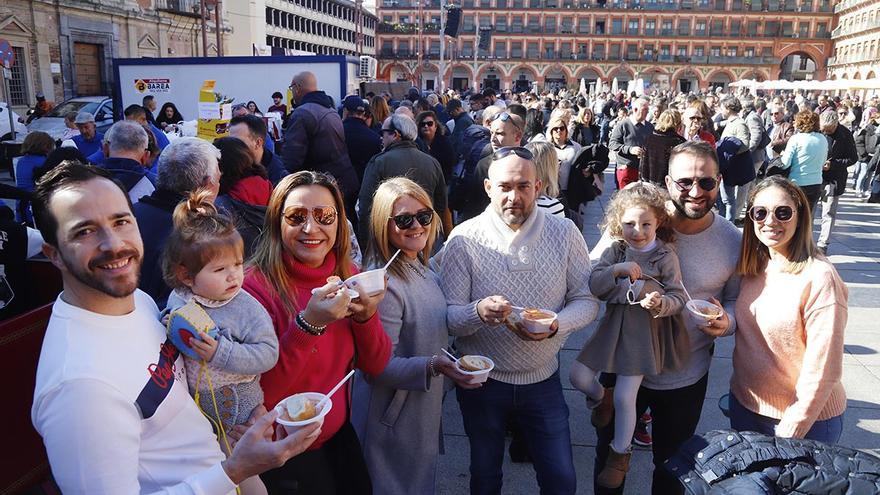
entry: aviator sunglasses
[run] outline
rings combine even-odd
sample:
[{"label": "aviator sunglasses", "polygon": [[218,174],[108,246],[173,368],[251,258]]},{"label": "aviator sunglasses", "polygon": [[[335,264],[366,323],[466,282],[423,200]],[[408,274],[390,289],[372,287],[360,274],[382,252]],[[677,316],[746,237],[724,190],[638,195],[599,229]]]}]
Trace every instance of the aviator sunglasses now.
[{"label": "aviator sunglasses", "polygon": [[498,149],[492,156],[492,161],[498,161],[512,154],[527,160],[533,160],[534,156],[531,151],[524,147],[518,146],[508,146]]},{"label": "aviator sunglasses", "polygon": [[292,227],[297,227],[306,223],[310,211],[314,221],[321,225],[326,226],[334,224],[338,214],[336,209],[332,206],[317,206],[310,209],[303,206],[292,206],[284,211],[283,216],[284,220]]},{"label": "aviator sunglasses", "polygon": [[717,186],[718,182],[716,178],[710,177],[704,177],[699,179],[685,178],[673,181],[679,190],[683,192],[691,190],[695,184],[705,191],[711,191]]},{"label": "aviator sunglasses", "polygon": [[[793,219],[793,210],[792,206],[782,205],[771,211],[776,220],[780,222],[787,222]],[[753,206],[749,211],[749,215],[752,220],[756,222],[762,222],[766,221],[771,212],[768,208],[761,206]]]},{"label": "aviator sunglasses", "polygon": [[433,219],[434,211],[429,208],[418,211],[414,214],[406,213],[390,217],[398,228],[402,230],[406,230],[412,228],[416,220],[421,226],[426,227],[430,225]]}]

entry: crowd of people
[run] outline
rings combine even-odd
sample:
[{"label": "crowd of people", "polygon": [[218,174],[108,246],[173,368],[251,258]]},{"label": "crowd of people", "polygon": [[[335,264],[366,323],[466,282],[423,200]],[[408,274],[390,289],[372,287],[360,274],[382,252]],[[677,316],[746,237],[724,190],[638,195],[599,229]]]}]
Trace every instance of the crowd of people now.
[{"label": "crowd of people", "polygon": [[[64,285],[44,339],[32,411],[34,425],[44,440],[55,480],[64,493],[194,492],[199,493],[389,494],[434,493],[441,445],[441,404],[454,391],[470,446],[470,491],[476,494],[501,493],[505,438],[512,433],[511,457],[533,464],[541,493],[573,494],[578,487],[569,421],[590,421],[598,433],[593,484],[596,493],[623,493],[634,442],[652,446],[654,463],[652,494],[684,493],[664,464],[695,432],[703,408],[715,338],[735,338],[729,407],[732,429],[837,443],[847,400],[841,381],[848,290],[827,257],[840,196],[849,186],[865,199],[880,200],[878,101],[815,95],[740,96],[718,92],[655,95],[481,92],[469,94],[350,95],[338,102],[321,90],[316,75],[305,71],[292,77],[290,112],[278,92],[267,111],[286,114],[283,138],[275,142],[255,102],[236,107],[227,136],[210,142],[196,138],[159,139],[180,115],[170,102],[152,119],[155,101],[133,106],[103,135],[94,131],[94,117],[82,112],[73,119],[80,133],[76,151],[30,133],[18,186],[29,193],[18,208],[20,222],[32,221],[43,237],[43,252],[61,272]],[[324,419],[290,434],[275,424],[288,397],[305,392],[326,393],[352,370],[358,371],[334,396]],[[217,326],[180,349],[165,335],[169,320],[186,308],[200,308]],[[590,250],[582,232],[586,202],[607,196],[602,240]],[[558,353],[574,332],[589,332],[568,377],[561,376]],[[563,394],[563,379],[582,392],[591,416],[572,419]],[[456,357],[475,356],[490,368],[487,381],[478,382]],[[373,291],[355,275],[387,266],[385,287]],[[547,325],[535,329],[529,312],[544,313]],[[818,244],[813,241],[813,217],[822,217]],[[615,191],[604,186],[607,167],[614,171]],[[696,310],[692,300],[703,300],[711,310]]]}]

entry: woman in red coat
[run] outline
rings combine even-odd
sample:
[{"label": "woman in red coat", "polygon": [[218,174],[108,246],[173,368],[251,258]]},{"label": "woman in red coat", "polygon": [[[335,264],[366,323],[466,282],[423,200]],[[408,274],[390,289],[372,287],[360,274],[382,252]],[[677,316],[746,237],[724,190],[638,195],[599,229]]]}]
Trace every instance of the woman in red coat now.
[{"label": "woman in red coat", "polygon": [[[349,257],[349,232],[341,194],[332,176],[304,170],[288,176],[277,185],[269,201],[263,234],[254,254],[253,265],[246,275],[244,288],[264,305],[271,316],[280,345],[278,365],[261,377],[267,410],[288,396],[302,392],[327,392],[354,367],[373,377],[382,372],[390,358],[391,343],[381,324],[376,308],[385,291],[370,296],[356,286],[360,296],[353,301],[340,284],[329,277],[345,279],[358,271]],[[332,408],[325,418],[320,435],[308,451],[290,460],[282,467],[265,473],[262,477],[270,493],[319,494],[362,494],[371,492],[371,484],[357,437],[350,423],[350,388],[347,384],[332,396]]]}]

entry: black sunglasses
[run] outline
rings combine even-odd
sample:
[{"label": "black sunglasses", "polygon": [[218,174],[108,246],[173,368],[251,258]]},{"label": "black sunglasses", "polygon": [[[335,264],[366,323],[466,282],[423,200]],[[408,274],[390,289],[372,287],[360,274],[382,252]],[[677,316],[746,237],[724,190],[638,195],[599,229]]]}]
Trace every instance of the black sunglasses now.
[{"label": "black sunglasses", "polygon": [[697,179],[689,178],[685,178],[673,181],[678,189],[683,192],[690,191],[696,183],[703,191],[712,191],[717,187],[718,183],[717,178],[707,177]]},{"label": "black sunglasses", "polygon": [[432,127],[434,126],[434,122],[432,121],[424,121],[419,124],[420,127]]},{"label": "black sunglasses", "polygon": [[530,160],[534,160],[534,156],[531,151],[524,147],[518,146],[510,146],[506,147],[503,147],[497,150],[492,156],[492,161],[498,161],[512,154],[524,159]]},{"label": "black sunglasses", "polygon": [[390,217],[398,228],[402,230],[406,230],[412,228],[416,220],[421,226],[426,227],[430,225],[433,219],[434,212],[431,208],[427,208],[414,213],[416,214],[405,213]]},{"label": "black sunglasses", "polygon": [[[787,222],[793,219],[793,207],[785,205],[780,205],[775,208],[772,213],[776,220],[783,222]],[[753,206],[749,211],[749,215],[752,220],[756,222],[762,222],[766,221],[771,212],[768,208],[761,206]]]}]

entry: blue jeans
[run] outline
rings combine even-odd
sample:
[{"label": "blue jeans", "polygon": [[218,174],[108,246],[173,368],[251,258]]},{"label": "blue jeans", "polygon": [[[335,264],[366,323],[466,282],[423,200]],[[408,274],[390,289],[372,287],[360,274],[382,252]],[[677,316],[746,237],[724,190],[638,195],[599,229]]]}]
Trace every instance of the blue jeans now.
[{"label": "blue jeans", "polygon": [[[745,408],[731,392],[730,397],[730,418],[731,428],[738,431],[753,431],[770,436],[775,436],[775,426],[779,424],[780,420],[763,416]],[[842,434],[843,422],[843,413],[841,415],[821,421],[817,420],[805,436],[806,439],[818,441],[829,444],[834,444],[838,443]]]},{"label": "blue jeans", "polygon": [[732,221],[737,218],[738,212],[738,206],[736,196],[736,186],[728,185],[722,181],[721,183],[720,192],[716,201],[716,205],[719,210],[719,214],[729,221]]},{"label": "blue jeans", "polygon": [[502,469],[505,441],[505,429],[508,416],[514,415],[521,429],[536,472],[541,494],[574,494],[576,490],[576,475],[573,463],[569,425],[569,411],[564,398],[558,371],[546,380],[529,385],[513,385],[490,379],[481,387],[473,390],[457,388],[456,392],[470,446],[470,491],[471,495],[500,494],[502,486]]}]

